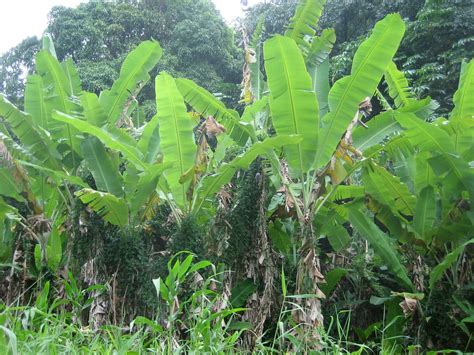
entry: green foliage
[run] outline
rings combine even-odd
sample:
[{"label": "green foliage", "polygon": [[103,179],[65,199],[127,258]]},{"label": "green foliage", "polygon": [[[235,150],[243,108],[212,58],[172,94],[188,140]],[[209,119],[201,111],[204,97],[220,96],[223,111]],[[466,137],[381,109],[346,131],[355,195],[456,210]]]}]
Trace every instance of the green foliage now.
[{"label": "green foliage", "polygon": [[388,16],[376,25],[370,37],[361,44],[354,57],[352,65],[351,74],[337,81],[331,89],[328,98],[330,112],[322,118],[322,128],[318,142],[318,151],[315,161],[318,168],[324,165],[333,153],[341,136],[356,113],[360,102],[372,96],[382,76],[392,59],[404,34],[405,26],[399,15],[394,14]]},{"label": "green foliage", "polygon": [[169,244],[169,250],[174,254],[183,251],[188,251],[196,255],[199,259],[203,259],[206,253],[203,242],[206,236],[203,227],[199,225],[196,219],[192,214],[183,219],[172,235]]},{"label": "green foliage", "polygon": [[[170,67],[170,60],[203,61],[196,54],[218,55],[221,38],[188,51],[182,35],[194,40],[211,37],[203,23],[201,28],[182,15],[183,4],[149,1],[136,3],[94,2],[69,11],[57,7],[60,16],[84,15],[83,23],[95,24],[86,14],[93,13],[100,19],[126,14],[119,24],[106,21],[79,35],[97,39],[99,44],[82,42],[74,49],[61,41],[55,49],[50,36],[44,37],[44,49],[36,55],[36,73],[28,76],[23,111],[0,95],[0,243],[1,291],[9,305],[0,307],[0,347],[36,352],[80,351],[85,345],[101,352],[111,342],[108,350],[229,352],[246,350],[315,352],[352,350],[369,351],[369,346],[350,343],[356,336],[380,352],[400,352],[418,347],[433,348],[431,325],[438,328],[449,307],[454,340],[436,344],[438,350],[447,344],[469,351],[472,318],[471,291],[472,197],[474,193],[472,163],[472,61],[463,63],[451,114],[438,118],[434,113],[436,103],[429,98],[418,100],[419,91],[393,61],[406,28],[399,14],[390,14],[377,23],[368,38],[352,43],[354,55],[351,72],[331,85],[329,78],[331,49],[342,50],[331,29],[316,33],[322,2],[301,1],[284,37],[278,34],[263,43],[265,73],[261,73],[261,42],[266,33],[261,19],[249,46],[255,51],[255,63],[245,69],[245,82],[253,83],[255,100],[239,115],[208,91],[219,68],[200,71],[211,76],[205,88],[188,79],[178,79],[156,68]],[[85,63],[91,55],[115,68],[124,59],[119,78],[100,94],[84,91],[72,60],[58,61],[71,50]],[[194,122],[213,114],[227,129],[214,138],[217,150],[193,139]],[[177,23],[173,28],[161,28],[163,47],[176,52],[162,56],[160,44],[148,39],[125,56],[126,51],[150,32],[134,32],[144,20],[157,24]],[[50,341],[57,330],[71,336],[79,332],[78,343]],[[218,272],[209,261],[193,261],[208,257],[226,264],[232,272]],[[84,333],[86,323],[110,337],[104,341]],[[431,15],[441,4],[428,0],[418,18]],[[177,17],[153,18],[136,10],[144,8]],[[130,324],[131,336],[102,324]],[[213,20],[214,10],[196,14],[196,23]],[[185,1],[189,9],[205,9],[210,3]],[[103,44],[98,29],[109,30],[110,46]],[[451,290],[443,303],[433,299],[439,290]],[[33,282],[38,285],[37,302],[24,307],[35,290]],[[418,2],[406,12],[413,20]],[[373,15],[377,17],[392,6],[386,4]],[[275,285],[281,267],[281,293]],[[198,128],[213,135],[210,124]],[[148,83],[155,76],[155,96]],[[217,66],[229,57],[208,62]],[[76,27],[65,33],[79,37]],[[114,32],[127,40],[115,42]],[[101,281],[109,288],[91,286]],[[69,20],[55,26],[75,25]],[[104,55],[115,46],[116,54]],[[340,6],[328,0],[328,8]],[[175,43],[165,37],[174,33]],[[354,14],[357,19],[366,8]]]},{"label": "green foliage", "polygon": [[129,98],[130,94],[136,91],[140,83],[148,81],[149,77],[148,72],[152,70],[156,65],[162,54],[162,50],[157,41],[144,41],[127,56],[122,65],[119,77],[114,83],[110,90],[106,90],[102,91],[100,96],[99,101],[107,115],[107,120],[110,124],[114,124],[121,116],[125,104]]},{"label": "green foliage", "polygon": [[306,71],[303,57],[292,39],[280,36],[276,36],[264,43],[265,68],[267,73],[270,92],[270,106],[272,114],[272,119],[277,135],[301,135],[302,141],[296,145],[285,147],[285,152],[290,168],[295,176],[305,173],[311,168],[314,157],[314,143],[317,139],[319,126],[319,111],[315,93],[311,91],[311,79]]},{"label": "green foliage", "polygon": [[187,103],[197,112],[204,117],[211,116],[216,117],[226,129],[231,138],[240,145],[245,145],[249,137],[255,138],[251,128],[239,122],[238,114],[234,111],[227,109],[225,105],[204,88],[200,87],[190,80],[182,78],[176,80],[176,83],[178,88]]},{"label": "green foliage", "polygon": [[195,161],[196,148],[193,139],[193,125],[187,114],[185,105],[182,97],[178,90],[174,80],[170,75],[163,73],[156,77],[156,101],[158,110],[157,113],[159,125],[160,144],[163,155],[164,162],[170,162],[175,164],[175,168],[166,173],[167,181],[174,199],[176,203],[180,208],[184,209],[187,198],[186,192],[188,184],[181,183],[180,179],[188,170],[193,168]]},{"label": "green foliage", "polygon": [[124,201],[111,194],[90,189],[84,189],[76,193],[82,202],[86,204],[97,213],[103,217],[105,221],[123,227],[128,224],[128,212],[127,207]]},{"label": "green foliage", "polygon": [[287,29],[285,32],[285,36],[294,40],[300,48],[302,53],[305,54],[308,52],[310,45],[306,39],[314,37],[315,33],[315,24],[317,23],[325,5],[325,0],[321,1],[301,0],[297,5],[294,17],[291,19]]},{"label": "green foliage", "polygon": [[401,263],[395,249],[388,238],[384,235],[370,219],[362,213],[352,208],[349,213],[349,219],[354,227],[362,236],[368,240],[376,252],[387,266],[397,277],[406,289],[411,290],[413,286],[409,278],[405,269]]},{"label": "green foliage", "polygon": [[[75,8],[59,6],[53,8],[50,13],[48,26],[46,30],[54,40],[58,59],[72,58],[76,65],[85,90],[97,93],[109,88],[119,75],[120,66],[128,52],[142,41],[155,39],[159,40],[165,51],[163,59],[158,69],[167,71],[178,77],[186,77],[196,81],[213,92],[220,92],[230,95],[234,93],[240,80],[239,51],[233,42],[233,33],[209,1],[184,1],[163,3],[157,0],[143,2],[123,1],[101,1],[81,4]],[[0,92],[4,92],[17,104],[22,100],[24,69],[32,70],[31,56],[41,47],[37,38],[29,38],[0,58],[0,82],[4,83],[0,88]],[[153,87],[148,85],[141,96],[148,100],[153,100]],[[154,70],[153,77],[158,72]]]},{"label": "green foliage", "polygon": [[[223,218],[224,222],[216,232],[220,235],[226,235],[226,249],[223,260],[234,270],[242,271],[242,263],[251,251],[256,242],[255,238],[257,234],[258,220],[257,220],[259,205],[259,200],[261,197],[261,190],[259,187],[261,176],[261,163],[257,160],[252,163],[245,172],[243,176],[237,181],[235,201],[232,208]],[[234,227],[229,230],[227,223]]]}]

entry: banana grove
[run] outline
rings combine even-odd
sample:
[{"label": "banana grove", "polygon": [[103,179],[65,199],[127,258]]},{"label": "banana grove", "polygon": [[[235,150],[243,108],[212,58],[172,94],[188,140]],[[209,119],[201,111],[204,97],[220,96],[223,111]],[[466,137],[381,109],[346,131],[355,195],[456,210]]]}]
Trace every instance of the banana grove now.
[{"label": "banana grove", "polygon": [[[74,244],[81,238],[82,218],[74,218],[78,205],[101,222],[103,227],[116,231],[145,231],[163,210],[167,218],[155,230],[163,230],[167,222],[183,232],[191,221],[201,227],[201,234],[192,231],[184,237],[184,248],[231,271],[217,286],[239,310],[221,322],[246,321],[241,345],[251,350],[271,332],[272,348],[281,351],[316,351],[325,348],[324,335],[336,306],[351,309],[356,313],[374,307],[377,320],[369,314],[362,330],[351,335],[363,343],[374,334],[373,326],[385,329],[383,349],[400,349],[408,344],[400,335],[414,333],[411,344],[429,343],[426,329],[449,315],[432,312],[433,302],[447,283],[452,293],[444,295],[460,308],[455,318],[462,339],[472,339],[472,267],[474,172],[474,59],[462,64],[452,112],[444,118],[436,114],[437,103],[429,97],[421,99],[414,94],[403,72],[395,64],[397,50],[405,33],[405,24],[399,14],[390,14],[376,24],[353,56],[350,74],[332,83],[330,72],[330,54],[337,37],[334,29],[315,31],[325,1],[300,1],[284,35],[276,35],[261,43],[259,26],[246,46],[242,101],[246,107],[239,112],[225,106],[217,97],[190,80],[162,72],[152,79],[149,74],[159,62],[163,52],[157,40],[144,41],[128,54],[112,87],[97,94],[83,90],[72,59],[59,63],[51,37],[45,35],[42,50],[35,56],[36,71],[27,77],[22,110],[9,102],[5,95],[0,95],[0,259],[3,288],[0,297],[9,306],[31,291],[31,285],[64,277],[77,261]],[[147,84],[155,87],[156,115],[145,118],[138,93]],[[363,276],[353,261],[358,258],[372,271],[379,287],[357,288]],[[151,232],[147,237],[163,239],[164,246],[155,252],[166,253],[177,237]],[[343,289],[358,291],[366,306],[348,302]],[[117,321],[109,315],[98,321],[91,311],[87,319],[98,326]],[[157,289],[173,309],[173,297],[163,291],[165,286]],[[133,320],[138,314],[124,310],[122,319]],[[96,257],[91,256],[78,265],[81,271]],[[160,285],[167,275],[150,275]],[[96,279],[106,284],[111,271]],[[118,302],[127,305],[125,293]],[[177,280],[184,274],[173,269]],[[167,333],[169,337],[180,337],[179,333]],[[201,251],[192,250],[197,242]]]}]

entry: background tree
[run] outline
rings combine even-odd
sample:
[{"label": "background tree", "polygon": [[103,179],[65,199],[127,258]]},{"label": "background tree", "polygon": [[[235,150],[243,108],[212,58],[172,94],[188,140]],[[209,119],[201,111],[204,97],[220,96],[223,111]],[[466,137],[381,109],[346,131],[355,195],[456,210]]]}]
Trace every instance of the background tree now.
[{"label": "background tree", "polygon": [[[238,48],[234,45],[233,32],[226,24],[210,0],[189,1],[159,0],[135,1],[106,1],[100,0],[81,4],[76,8],[54,7],[49,14],[49,23],[46,31],[52,34],[59,61],[71,56],[74,61],[85,90],[97,92],[109,87],[118,76],[119,68],[127,53],[142,41],[150,39],[159,40],[165,50],[163,60],[151,75],[155,75],[162,70],[166,70],[176,77],[184,77],[194,80],[212,92],[220,92],[227,96],[231,96],[237,91],[240,80],[240,56]],[[39,41],[33,36],[12,49],[0,58],[0,88],[17,104],[24,84],[25,71],[31,71],[33,58],[39,47]],[[152,84],[141,92],[142,98],[150,100],[153,96]]]}]

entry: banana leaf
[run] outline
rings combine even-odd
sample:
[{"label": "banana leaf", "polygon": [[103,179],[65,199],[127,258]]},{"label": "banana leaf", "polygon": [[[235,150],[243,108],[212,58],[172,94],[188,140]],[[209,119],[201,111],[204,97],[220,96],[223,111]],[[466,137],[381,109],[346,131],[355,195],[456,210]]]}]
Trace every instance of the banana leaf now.
[{"label": "banana leaf", "polygon": [[405,26],[399,14],[390,14],[376,24],[370,37],[361,44],[354,57],[351,71],[351,75],[344,77],[336,82],[329,92],[329,104],[330,112],[322,118],[322,127],[318,140],[318,149],[315,161],[315,168],[320,168],[328,162],[336,149],[342,135],[357,112],[359,104],[367,97],[371,98],[383,74],[391,62],[394,55],[399,46],[405,30]]},{"label": "banana leaf", "polygon": [[362,174],[362,179],[367,193],[377,200],[390,208],[394,213],[398,213],[405,217],[414,215],[417,198],[411,194],[406,184],[402,183],[399,177],[392,175],[385,169],[373,163],[364,166]]},{"label": "banana leaf", "polygon": [[202,207],[206,200],[219,191],[221,187],[230,181],[238,169],[245,169],[260,155],[266,155],[275,149],[288,144],[296,144],[301,141],[301,137],[295,136],[280,136],[278,137],[268,138],[261,142],[256,143],[244,153],[238,156],[228,163],[223,163],[214,174],[208,175],[201,179],[200,183],[196,188],[195,196],[192,207],[193,214],[197,214]]},{"label": "banana leaf", "polygon": [[235,142],[241,146],[245,145],[250,137],[254,141],[256,140],[254,132],[251,125],[239,121],[239,117],[237,113],[226,108],[224,104],[216,98],[209,92],[205,89],[199,86],[192,81],[184,78],[176,79],[176,84],[181,94],[189,105],[197,112],[203,116],[212,116],[222,124],[225,128],[227,133]]},{"label": "banana leaf", "polygon": [[125,227],[128,223],[128,210],[127,205],[124,200],[113,195],[105,192],[96,191],[92,189],[83,189],[75,193],[83,203],[88,205],[91,209],[100,215],[105,221],[120,227]]},{"label": "banana leaf", "polygon": [[111,149],[117,150],[140,170],[145,170],[147,166],[143,161],[141,152],[135,147],[125,143],[117,137],[111,134],[111,132],[104,130],[78,118],[73,117],[60,112],[54,111],[52,117],[57,120],[66,123],[77,129],[78,132],[89,134],[98,138],[106,146]]},{"label": "banana leaf", "polygon": [[450,119],[453,120],[457,119],[462,120],[474,120],[474,59],[471,59],[468,64],[463,63],[461,70],[461,75],[459,83],[459,87],[455,94],[453,99],[454,107],[453,111],[451,112]]},{"label": "banana leaf", "polygon": [[195,164],[196,146],[194,142],[193,129],[193,122],[189,117],[187,113],[183,98],[177,88],[175,81],[169,74],[162,73],[156,77],[155,85],[156,91],[157,115],[159,126],[160,144],[164,163],[171,162],[174,164],[174,168],[167,171],[165,175],[172,194],[176,203],[180,208],[184,208],[187,199],[186,194],[189,183],[180,183],[181,177]]},{"label": "banana leaf", "polygon": [[395,275],[401,284],[402,287],[411,291],[413,287],[411,280],[409,279],[407,271],[400,261],[400,258],[393,242],[363,213],[355,207],[349,209],[349,219],[352,225],[361,236],[368,241],[375,252],[382,260],[390,271]]},{"label": "banana leaf", "polygon": [[316,25],[322,13],[326,0],[299,0],[294,17],[290,19],[290,22],[286,31],[285,32],[285,36],[294,40],[300,48],[304,56],[308,51],[311,45],[306,38],[313,38],[316,32]]},{"label": "banana leaf", "polygon": [[119,165],[110,157],[101,141],[95,137],[91,136],[84,139],[81,144],[83,155],[88,167],[94,178],[95,183],[98,190],[110,193],[118,197],[122,197],[124,194],[123,187],[123,179],[119,172]]},{"label": "banana leaf", "polygon": [[394,100],[396,108],[403,106],[408,106],[415,98],[410,88],[408,81],[403,73],[399,71],[395,63],[391,62],[388,67],[384,75],[386,81],[389,89],[389,96]]},{"label": "banana leaf", "polygon": [[51,168],[57,168],[58,164],[56,158],[60,158],[58,152],[52,148],[52,144],[49,138],[45,135],[35,126],[31,116],[25,112],[21,111],[10,102],[7,99],[3,94],[0,94],[0,116],[4,117],[9,124],[10,127],[25,148],[40,162]]},{"label": "banana leaf", "polygon": [[307,72],[303,57],[294,40],[290,38],[277,35],[264,43],[264,51],[265,65],[270,93],[270,106],[273,125],[278,135],[301,135],[302,141],[298,144],[283,147],[290,169],[290,173],[294,176],[298,176],[309,171],[314,160],[316,143],[318,138],[319,122],[319,111],[316,96],[312,89],[311,78]]},{"label": "banana leaf", "polygon": [[113,83],[112,88],[101,92],[99,100],[106,113],[108,123],[112,125],[119,120],[124,109],[125,104],[131,95],[136,95],[140,85],[146,83],[150,77],[148,73],[155,67],[162,54],[162,50],[158,42],[152,40],[143,42],[131,52],[127,56],[121,68],[119,78]]}]

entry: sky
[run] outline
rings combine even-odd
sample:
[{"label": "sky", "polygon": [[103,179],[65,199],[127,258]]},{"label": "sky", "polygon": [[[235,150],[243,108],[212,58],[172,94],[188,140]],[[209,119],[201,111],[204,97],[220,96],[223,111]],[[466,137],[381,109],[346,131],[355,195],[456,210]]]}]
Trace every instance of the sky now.
[{"label": "sky", "polygon": [[[88,0],[2,0],[2,9],[0,12],[0,54],[5,52],[19,43],[28,36],[41,36],[47,25],[47,16],[50,9],[54,6],[60,5],[70,7],[74,7],[83,2]],[[242,14],[240,0],[212,0],[225,19],[229,22]],[[252,5],[262,0],[249,0],[247,5]]]}]

